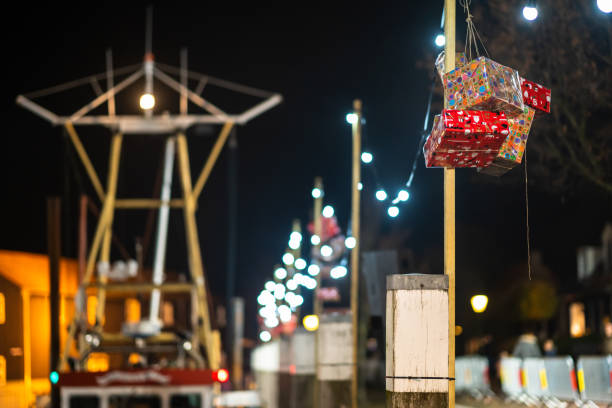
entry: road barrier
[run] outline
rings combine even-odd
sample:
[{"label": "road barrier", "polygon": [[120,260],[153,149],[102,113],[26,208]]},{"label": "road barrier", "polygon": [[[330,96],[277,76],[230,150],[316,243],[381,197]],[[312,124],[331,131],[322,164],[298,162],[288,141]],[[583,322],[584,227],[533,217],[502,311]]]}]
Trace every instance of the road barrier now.
[{"label": "road barrier", "polygon": [[521,358],[510,357],[506,358],[502,358],[500,362],[501,372],[501,382],[502,390],[510,399],[519,400],[524,393],[523,385],[522,362]]},{"label": "road barrier", "polygon": [[456,358],[455,367],[455,372],[456,382],[455,387],[457,392],[467,392],[476,397],[480,397],[492,394],[489,378],[489,366],[487,358],[480,356],[464,356]]},{"label": "road barrier", "polygon": [[583,356],[578,359],[577,368],[578,366],[578,383],[580,394],[582,400],[588,402],[612,403],[612,392],[611,388],[612,376],[612,356]]},{"label": "road barrier", "polygon": [[548,383],[544,362],[542,358],[527,358],[523,360],[523,373],[524,383],[523,383],[526,393],[531,396],[538,399],[542,399],[549,396]]},{"label": "road barrier", "polygon": [[546,380],[548,387],[548,392],[551,399],[555,399],[559,401],[572,401],[576,402],[580,400],[578,389],[575,369],[573,359],[569,356],[561,356],[559,357],[550,357],[542,359],[544,364]]}]

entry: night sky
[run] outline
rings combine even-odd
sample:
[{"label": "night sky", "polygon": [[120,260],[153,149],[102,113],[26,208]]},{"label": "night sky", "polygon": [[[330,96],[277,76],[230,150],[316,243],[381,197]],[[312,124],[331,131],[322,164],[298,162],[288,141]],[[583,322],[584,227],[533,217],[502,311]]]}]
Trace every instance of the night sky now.
[{"label": "night sky", "polygon": [[[246,297],[248,318],[254,322],[255,297],[284,253],[293,218],[301,218],[304,229],[312,207],[310,192],[315,175],[324,177],[326,201],[334,205],[342,225],[346,227],[350,205],[350,171],[351,131],[345,120],[355,97],[364,100],[366,148],[373,153],[379,181],[393,196],[408,177],[423,124],[431,72],[417,67],[419,61],[433,63],[433,39],[439,28],[442,2],[396,3],[385,7],[375,3],[330,3],[323,5],[273,7],[262,5],[218,11],[205,4],[199,6],[155,5],[153,49],[157,61],[178,66],[180,46],[189,48],[189,69],[282,94],[285,102],[237,130],[239,149],[238,259],[237,295]],[[9,16],[14,25],[3,27],[5,62],[10,74],[5,77],[3,153],[0,170],[2,184],[0,249],[45,252],[45,196],[64,194],[64,170],[69,169],[69,196],[77,197],[79,187],[71,166],[65,166],[62,131],[14,104],[16,95],[104,71],[104,50],[112,46],[116,68],[141,62],[144,51],[145,4],[124,3],[119,6],[65,7],[56,4],[18,10]],[[467,169],[457,171],[457,271],[459,315],[471,292],[495,287],[526,260],[524,180],[516,176],[500,182]],[[530,179],[531,248],[540,251],[563,290],[570,290],[575,281],[575,247],[586,244],[598,244],[603,223],[610,218],[610,200],[593,192],[588,185],[564,195],[545,193],[537,179]],[[407,239],[400,244],[414,252],[417,267],[441,252],[443,233],[442,169],[425,169],[421,155],[410,198],[395,221],[387,219],[383,205],[369,203],[364,217],[382,216],[382,232],[406,231]],[[205,266],[213,293],[221,300],[224,296],[227,234],[227,159],[223,154],[200,200],[198,222]],[[161,137],[127,137],[118,196],[150,197],[163,145]],[[167,268],[183,271],[187,266],[181,213],[172,212]],[[101,178],[105,179],[109,131],[83,129],[79,130]],[[135,235],[143,235],[145,214],[117,215],[115,228],[125,246],[133,253]],[[193,172],[200,170],[213,139],[206,132],[188,132]],[[88,89],[73,100],[55,101],[52,110],[69,113],[95,95]],[[372,200],[375,181],[370,170],[364,168],[365,200]],[[81,165],[77,166],[88,194],[94,195]],[[75,256],[74,236],[72,246],[63,248],[66,255]],[[76,198],[70,206],[73,218],[76,214]],[[247,327],[247,335],[254,337],[254,325]],[[536,122],[531,137],[538,137]]]}]

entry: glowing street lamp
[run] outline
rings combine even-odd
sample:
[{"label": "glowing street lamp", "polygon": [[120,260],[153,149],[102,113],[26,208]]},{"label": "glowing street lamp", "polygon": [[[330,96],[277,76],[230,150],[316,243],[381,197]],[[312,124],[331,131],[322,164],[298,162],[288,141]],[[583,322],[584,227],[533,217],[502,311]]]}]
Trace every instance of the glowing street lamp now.
[{"label": "glowing street lamp", "polygon": [[141,109],[146,110],[151,110],[155,105],[155,97],[150,93],[144,93],[140,98],[139,102]]},{"label": "glowing street lamp", "polygon": [[317,315],[308,315],[303,318],[303,324],[304,328],[308,331],[315,331],[318,329],[319,325],[319,319]]},{"label": "glowing street lamp", "polygon": [[473,309],[475,313],[482,313],[486,310],[488,303],[488,297],[485,295],[476,295],[471,298],[470,302]]}]

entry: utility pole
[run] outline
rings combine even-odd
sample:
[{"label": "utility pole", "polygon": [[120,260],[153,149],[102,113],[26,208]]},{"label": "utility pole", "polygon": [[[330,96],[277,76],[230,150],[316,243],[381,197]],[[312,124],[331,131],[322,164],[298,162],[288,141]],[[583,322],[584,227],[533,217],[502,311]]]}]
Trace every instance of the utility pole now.
[{"label": "utility pole", "polygon": [[[449,393],[448,404],[449,408],[455,408],[455,384],[454,380],[455,376],[455,169],[444,167],[444,272],[448,277],[448,303],[449,311],[448,315],[449,331],[448,345],[449,345],[448,371],[449,381]],[[444,24],[445,44],[445,69],[447,73],[455,69],[455,44],[456,0],[445,0],[445,20]]]},{"label": "utility pole", "polygon": [[362,100],[356,99],[353,104],[356,120],[352,125],[353,148],[352,151],[352,189],[351,212],[351,232],[356,242],[355,246],[351,251],[350,263],[351,273],[351,295],[350,299],[351,303],[352,325],[352,340],[353,366],[351,382],[351,394],[352,408],[357,408],[358,404],[358,307],[359,281],[360,225],[360,197],[359,184],[361,180],[361,166],[360,162],[361,148],[361,133],[362,111]]},{"label": "utility pole", "polygon": [[[320,249],[321,229],[321,215],[324,192],[323,187],[323,182],[321,177],[316,177],[314,181],[314,187],[313,191],[319,191],[318,195],[313,194],[314,200],[313,222],[314,226],[314,234],[319,238],[319,242],[315,246],[315,253],[319,254]],[[315,376],[313,389],[314,393],[313,398],[313,407],[318,408],[319,404],[319,395],[320,387],[317,379],[318,359],[318,349],[320,345],[318,343],[318,336],[315,332],[315,346],[314,350],[315,366]],[[321,286],[321,273],[316,275],[317,284],[314,295],[313,306],[314,315],[321,319],[322,309],[322,302],[318,297],[317,292]]]}]

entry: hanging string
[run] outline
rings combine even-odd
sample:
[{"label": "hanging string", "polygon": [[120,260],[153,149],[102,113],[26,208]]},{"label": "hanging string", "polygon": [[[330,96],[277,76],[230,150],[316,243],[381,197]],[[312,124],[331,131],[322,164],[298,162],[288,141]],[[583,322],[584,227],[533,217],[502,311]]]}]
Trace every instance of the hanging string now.
[{"label": "hanging string", "polygon": [[[488,58],[489,54],[473,22],[473,16],[470,11],[469,7],[471,3],[471,0],[460,0],[459,3],[463,7],[466,18],[466,22],[467,26],[466,29],[465,54],[469,61],[476,58],[481,56],[479,47],[478,42],[481,45],[484,52]],[[474,50],[474,58],[472,56],[472,50]]]},{"label": "hanging string", "polygon": [[528,182],[527,159],[527,155],[525,152],[524,159],[525,191],[526,207],[526,234],[527,248],[528,268],[528,272],[529,280],[533,279],[532,278],[531,262],[530,241],[530,232],[529,213],[528,190]]}]

